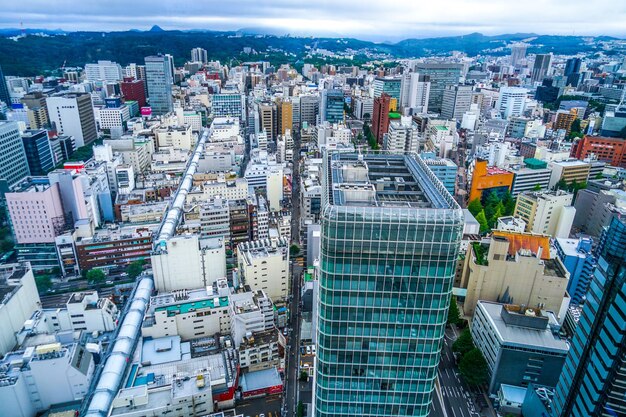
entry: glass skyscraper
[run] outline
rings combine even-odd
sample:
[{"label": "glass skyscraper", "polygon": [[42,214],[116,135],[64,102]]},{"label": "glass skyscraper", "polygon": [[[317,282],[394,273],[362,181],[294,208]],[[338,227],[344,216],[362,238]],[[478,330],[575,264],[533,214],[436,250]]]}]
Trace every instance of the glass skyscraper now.
[{"label": "glass skyscraper", "polygon": [[417,155],[364,155],[335,153],[325,156],[321,214],[322,234],[318,309],[319,313],[317,363],[315,386],[315,417],[392,416],[426,416],[429,412],[447,315],[463,222],[462,211],[441,183]]},{"label": "glass skyscraper", "polygon": [[626,415],[626,219],[615,215],[608,228],[602,234],[599,245],[597,267],[587,295],[587,299],[573,338],[570,350],[557,386],[554,401],[555,416],[570,417],[592,417],[600,416],[613,417]]},{"label": "glass skyscraper", "polygon": [[154,115],[163,115],[173,110],[172,83],[172,62],[168,56],[159,55],[157,56],[149,56],[145,58],[146,77],[149,103]]}]

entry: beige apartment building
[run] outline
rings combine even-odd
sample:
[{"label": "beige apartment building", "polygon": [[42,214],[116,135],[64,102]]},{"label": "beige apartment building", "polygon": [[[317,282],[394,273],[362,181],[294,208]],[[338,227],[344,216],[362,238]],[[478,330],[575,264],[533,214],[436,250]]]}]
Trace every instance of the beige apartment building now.
[{"label": "beige apartment building", "polygon": [[[542,259],[541,249],[536,254],[528,249],[510,250],[510,241],[504,236],[493,236],[488,244],[476,242],[471,245],[465,260],[461,282],[461,287],[467,289],[463,310],[466,315],[473,316],[478,300],[522,305],[532,308],[539,308],[551,311],[559,315],[564,302],[564,298],[568,298],[566,291],[569,274],[559,259]],[[482,248],[476,247],[482,244]]]}]

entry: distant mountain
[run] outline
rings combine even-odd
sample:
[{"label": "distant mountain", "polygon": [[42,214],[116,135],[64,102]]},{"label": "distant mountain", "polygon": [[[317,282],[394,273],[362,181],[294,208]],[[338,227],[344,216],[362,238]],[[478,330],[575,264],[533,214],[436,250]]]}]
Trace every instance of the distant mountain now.
[{"label": "distant mountain", "polygon": [[[147,31],[134,30],[119,32],[108,32],[105,37],[102,32],[65,32],[60,30],[26,29],[27,34],[43,32],[51,36],[28,36],[13,40],[8,38],[23,33],[18,29],[0,29],[0,59],[5,75],[20,75],[31,76],[55,71],[65,62],[67,66],[79,66],[102,59],[112,60],[124,65],[133,62],[141,64],[146,56],[161,52],[173,54],[177,65],[182,65],[188,59],[191,48],[201,47],[207,50],[210,58],[222,61],[268,60],[274,64],[287,63],[302,65],[303,61],[318,63],[325,61],[321,56],[312,60],[307,58],[312,50],[318,48],[340,53],[348,50],[353,59],[345,59],[345,63],[359,64],[368,60],[367,55],[372,53],[397,58],[417,58],[427,56],[446,56],[452,51],[462,51],[470,56],[485,55],[504,55],[510,52],[508,47],[512,42],[527,41],[531,53],[549,52],[565,54],[605,52],[603,42],[615,39],[610,37],[556,36],[527,33],[506,34],[491,36],[476,33],[460,36],[436,37],[417,39],[406,39],[396,43],[378,43],[351,38],[337,37],[307,37],[256,28],[244,28],[238,31],[223,32],[206,30],[165,30],[156,25]],[[243,55],[243,50],[246,46],[259,53],[253,56]]]},{"label": "distant mountain", "polygon": [[41,33],[49,35],[61,35],[69,33],[61,29],[47,29],[27,28],[23,29],[17,28],[0,28],[0,36],[7,37],[17,36],[23,34],[21,33],[28,34],[37,34]]}]

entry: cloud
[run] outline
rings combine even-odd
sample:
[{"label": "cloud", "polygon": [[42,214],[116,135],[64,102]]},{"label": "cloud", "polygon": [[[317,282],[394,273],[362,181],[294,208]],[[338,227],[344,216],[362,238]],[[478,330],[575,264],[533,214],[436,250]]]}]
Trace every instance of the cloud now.
[{"label": "cloud", "polygon": [[309,0],[240,0],[218,1],[178,0],[174,1],[152,0],[115,0],[95,1],[55,0],[52,7],[49,0],[29,0],[5,4],[0,19],[0,27],[18,27],[21,21],[27,27],[61,28],[67,30],[113,30],[146,29],[155,24],[167,29],[199,29],[234,30],[247,27],[264,28],[296,33],[325,34],[337,34],[368,39],[379,39],[431,35],[452,35],[478,31],[487,34],[519,32],[534,32],[543,34],[626,35],[626,2],[610,0],[527,0],[522,3],[512,3],[507,0],[398,0],[391,2],[364,0],[322,0],[314,2]]}]

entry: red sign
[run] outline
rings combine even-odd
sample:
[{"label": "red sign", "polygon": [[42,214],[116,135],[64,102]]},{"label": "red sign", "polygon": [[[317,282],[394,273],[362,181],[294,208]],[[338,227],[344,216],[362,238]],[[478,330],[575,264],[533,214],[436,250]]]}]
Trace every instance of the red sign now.
[{"label": "red sign", "polygon": [[142,116],[148,116],[152,115],[152,112],[151,107],[141,107],[141,108],[140,112]]}]

